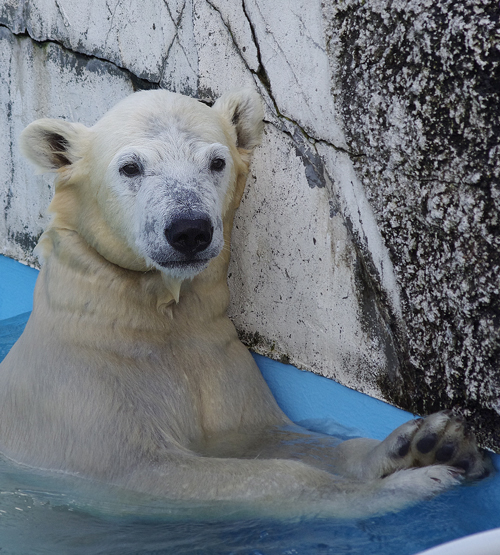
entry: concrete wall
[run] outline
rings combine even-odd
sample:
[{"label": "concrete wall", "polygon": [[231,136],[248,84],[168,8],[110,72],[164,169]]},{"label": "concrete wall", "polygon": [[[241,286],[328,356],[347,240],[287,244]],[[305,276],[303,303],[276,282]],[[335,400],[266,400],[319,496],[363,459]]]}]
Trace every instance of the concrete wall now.
[{"label": "concrete wall", "polygon": [[19,156],[16,142],[23,127],[38,117],[60,117],[92,125],[116,101],[137,89],[161,86],[211,102],[228,89],[249,84],[258,88],[267,106],[264,142],[256,152],[244,199],[236,220],[229,280],[233,295],[230,313],[244,341],[258,352],[332,378],[344,384],[418,412],[458,405],[471,417],[485,444],[500,447],[500,377],[498,367],[499,331],[499,173],[499,31],[497,3],[472,0],[466,2],[365,0],[340,2],[313,0],[181,0],[153,1],[0,0],[0,121],[0,198],[5,210],[0,222],[0,252],[35,265],[31,251],[46,222],[45,210],[52,192],[51,179],[35,175]]}]

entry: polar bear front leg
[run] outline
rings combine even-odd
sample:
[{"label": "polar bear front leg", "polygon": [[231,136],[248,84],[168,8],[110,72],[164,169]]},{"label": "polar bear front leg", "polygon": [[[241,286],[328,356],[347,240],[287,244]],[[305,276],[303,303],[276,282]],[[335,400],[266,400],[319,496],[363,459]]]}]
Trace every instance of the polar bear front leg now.
[{"label": "polar bear front leg", "polygon": [[[237,503],[228,506],[231,513],[242,509],[253,515],[261,517],[266,514],[275,518],[307,516],[358,518],[400,509],[440,493],[460,483],[460,474],[451,467],[440,465],[402,470],[387,477],[364,481],[345,479],[297,460],[275,459],[234,459],[205,457],[184,453],[171,453],[152,464],[139,465],[136,469],[116,483],[127,488],[155,495],[164,495],[173,500],[195,502],[201,509],[205,502],[220,502]],[[210,514],[217,510],[224,509],[224,505],[212,505]]]},{"label": "polar bear front leg", "polygon": [[478,448],[474,435],[468,431],[463,418],[455,415],[450,411],[442,411],[421,419],[412,420],[399,427],[384,440],[380,442],[374,440],[360,439],[349,440],[338,446],[339,466],[342,474],[362,479],[382,478],[400,470],[435,465],[444,465],[455,468],[466,478],[474,480],[488,476],[493,469],[491,461],[485,453]]}]

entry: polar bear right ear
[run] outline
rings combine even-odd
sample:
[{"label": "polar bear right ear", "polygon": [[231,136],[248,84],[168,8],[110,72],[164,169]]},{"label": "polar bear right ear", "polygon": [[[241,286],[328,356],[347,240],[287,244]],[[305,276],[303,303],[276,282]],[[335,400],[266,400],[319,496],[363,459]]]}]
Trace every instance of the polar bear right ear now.
[{"label": "polar bear right ear", "polygon": [[69,166],[82,157],[85,145],[89,136],[89,131],[83,124],[74,124],[63,120],[51,119],[39,119],[30,124],[22,133],[20,137],[20,148],[25,157],[34,164],[42,172],[53,172],[65,166]]},{"label": "polar bear right ear", "polygon": [[238,148],[250,151],[260,144],[263,131],[263,122],[264,112],[261,98],[258,93],[251,89],[244,89],[229,92],[223,95],[215,102],[213,109],[221,113],[230,123],[235,131],[236,139],[236,145]]}]

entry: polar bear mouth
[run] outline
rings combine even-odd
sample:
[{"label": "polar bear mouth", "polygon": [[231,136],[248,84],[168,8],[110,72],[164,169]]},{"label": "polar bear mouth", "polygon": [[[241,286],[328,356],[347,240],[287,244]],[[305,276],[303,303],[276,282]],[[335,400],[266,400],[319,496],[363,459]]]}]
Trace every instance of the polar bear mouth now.
[{"label": "polar bear mouth", "polygon": [[173,267],[179,267],[186,268],[184,267],[203,265],[208,263],[210,259],[202,259],[198,260],[194,260],[174,261],[169,261],[159,262],[160,266],[168,268]]},{"label": "polar bear mouth", "polygon": [[207,266],[211,259],[202,259],[200,260],[189,260],[167,261],[157,261],[157,264],[163,268],[170,270],[189,270],[197,273],[202,270]]}]

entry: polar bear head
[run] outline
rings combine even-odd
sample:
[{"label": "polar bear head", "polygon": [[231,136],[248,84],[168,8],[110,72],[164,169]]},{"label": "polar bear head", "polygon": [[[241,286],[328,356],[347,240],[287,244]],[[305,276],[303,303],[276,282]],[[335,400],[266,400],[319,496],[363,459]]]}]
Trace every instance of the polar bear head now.
[{"label": "polar bear head", "polygon": [[227,213],[233,209],[238,180],[247,172],[249,154],[260,141],[263,115],[261,100],[255,92],[244,90],[226,94],[210,107],[194,99],[163,90],[136,92],[119,103],[91,128],[60,120],[44,119],[35,121],[25,129],[21,137],[21,147],[25,155],[43,172],[57,172],[56,190],[51,210],[54,215],[51,226],[75,230],[107,260],[127,269],[145,271],[156,268],[171,278],[179,280],[189,279],[204,270],[210,261],[221,253],[225,243],[224,224]]}]

